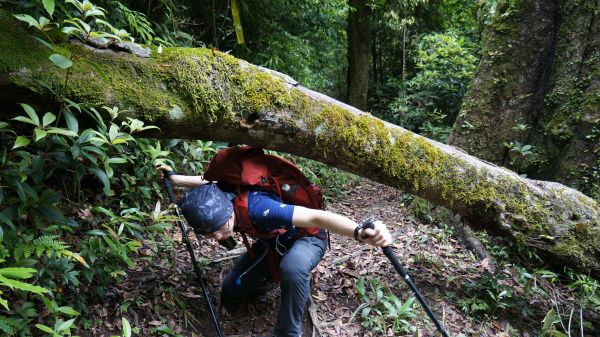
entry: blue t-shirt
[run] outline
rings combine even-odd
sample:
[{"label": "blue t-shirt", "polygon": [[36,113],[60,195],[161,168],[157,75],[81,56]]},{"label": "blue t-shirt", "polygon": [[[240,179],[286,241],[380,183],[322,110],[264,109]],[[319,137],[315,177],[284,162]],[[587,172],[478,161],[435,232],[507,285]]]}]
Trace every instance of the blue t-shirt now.
[{"label": "blue t-shirt", "polygon": [[297,233],[298,229],[293,225],[292,221],[294,205],[287,204],[283,203],[279,197],[271,193],[260,191],[250,191],[248,197],[248,214],[250,219],[259,232],[268,232],[277,229],[284,228],[288,231],[283,235],[282,239],[286,239],[292,237]]}]

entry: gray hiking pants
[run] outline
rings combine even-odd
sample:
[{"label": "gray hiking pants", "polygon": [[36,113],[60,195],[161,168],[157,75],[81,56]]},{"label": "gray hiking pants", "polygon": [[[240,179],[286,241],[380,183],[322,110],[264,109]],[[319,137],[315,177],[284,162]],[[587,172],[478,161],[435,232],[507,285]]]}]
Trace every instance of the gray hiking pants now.
[{"label": "gray hiking pants", "polygon": [[[310,273],[317,265],[325,253],[327,241],[319,238],[305,236],[289,243],[284,243],[287,252],[283,255],[279,266],[281,295],[281,300],[276,327],[273,334],[278,337],[297,337],[301,335],[302,329],[301,325],[303,313],[310,296]],[[222,287],[221,299],[225,302],[229,302],[255,295],[258,286],[271,274],[266,257],[243,276],[238,284],[235,283],[239,275],[248,269],[255,260],[246,253],[237,259],[233,269],[225,276]],[[252,247],[257,259],[265,248],[261,243],[255,242]],[[280,252],[285,249],[280,246]]]}]

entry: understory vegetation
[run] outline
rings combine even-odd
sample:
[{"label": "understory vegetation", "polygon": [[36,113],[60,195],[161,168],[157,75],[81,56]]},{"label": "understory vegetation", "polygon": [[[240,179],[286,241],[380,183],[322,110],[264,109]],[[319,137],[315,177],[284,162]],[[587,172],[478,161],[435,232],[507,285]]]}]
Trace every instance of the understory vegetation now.
[{"label": "understory vegetation", "polygon": [[[166,163],[182,174],[200,174],[210,159],[224,144],[198,140],[153,140],[138,135],[160,128],[129,117],[116,106],[96,106],[86,102],[74,102],[57,91],[54,104],[34,106],[23,103],[13,107],[15,118],[0,122],[0,334],[8,336],[69,336],[83,333],[103,323],[88,314],[91,307],[102,304],[114,284],[119,284],[136,265],[154,260],[172,261],[172,249],[177,244],[170,233],[175,221],[155,174],[155,164]],[[89,0],[0,0],[0,5],[31,29],[32,37],[53,51],[50,60],[65,75],[61,80],[68,83],[70,67],[79,60],[59,45],[65,41],[94,39],[132,41],[149,46],[158,52],[169,46],[217,48],[257,64],[286,73],[306,86],[343,100],[345,93],[346,42],[345,21],[349,11],[347,2],[339,0],[290,2],[255,0],[239,2],[246,44],[238,44],[231,15],[231,1],[202,2]],[[374,115],[439,141],[446,141],[476,67],[483,28],[493,13],[496,1],[412,0],[403,2],[372,0],[373,69],[369,107]],[[541,261],[534,253],[479,234],[494,259],[485,270],[465,270],[475,275],[444,296],[475,321],[517,314],[540,324],[530,329],[540,336],[574,336],[579,326],[586,326],[583,311],[600,312],[600,286],[596,279],[568,270],[557,272],[529,265]],[[401,285],[393,287],[376,278],[362,279],[356,285],[356,318],[372,333],[412,334],[416,331],[416,322],[423,319],[414,297],[400,298],[394,294]],[[296,163],[311,180],[324,188],[327,198],[342,198],[359,178],[317,162],[282,154]],[[438,217],[430,205],[406,197],[423,221],[435,225],[439,242],[445,242],[455,233],[448,221]],[[505,146],[513,152],[515,168],[530,154],[531,147],[516,140]],[[543,314],[528,311],[531,298],[543,298],[556,305]],[[123,317],[120,330],[123,337],[135,334],[138,328]],[[575,307],[563,307],[559,297],[567,294],[576,299]],[[156,334],[177,335],[168,325],[157,325]],[[600,170],[594,170],[589,183],[598,185]],[[175,309],[185,306],[173,299]],[[121,311],[134,304],[122,303]]]}]

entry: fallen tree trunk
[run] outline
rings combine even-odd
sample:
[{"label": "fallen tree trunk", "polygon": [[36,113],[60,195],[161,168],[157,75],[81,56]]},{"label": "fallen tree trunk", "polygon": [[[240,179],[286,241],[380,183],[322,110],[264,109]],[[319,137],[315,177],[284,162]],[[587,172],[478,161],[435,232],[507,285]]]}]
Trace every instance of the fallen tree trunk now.
[{"label": "fallen tree trunk", "polygon": [[158,55],[154,50],[148,59],[126,53],[95,49],[73,44],[66,46],[74,55],[74,65],[67,72],[54,66],[47,58],[52,52],[30,37],[23,26],[0,12],[0,103],[3,119],[8,121],[10,107],[21,101],[41,105],[59,101],[64,97],[77,101],[119,107],[129,115],[162,128],[154,137],[211,139],[255,145],[311,158],[403,190],[453,210],[468,220],[471,225],[487,229],[538,250],[551,261],[600,275],[600,206],[581,193],[556,183],[527,180],[508,170],[483,162],[452,147],[426,139],[327,97],[302,87],[289,78],[252,65],[225,54],[202,49],[168,48]]}]

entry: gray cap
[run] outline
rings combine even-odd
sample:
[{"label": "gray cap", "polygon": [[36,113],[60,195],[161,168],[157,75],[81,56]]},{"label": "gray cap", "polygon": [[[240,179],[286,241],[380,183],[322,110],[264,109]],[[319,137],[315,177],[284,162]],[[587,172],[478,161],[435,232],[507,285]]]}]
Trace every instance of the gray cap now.
[{"label": "gray cap", "polygon": [[186,194],[179,204],[179,206],[188,224],[193,227],[198,234],[208,234],[218,230],[221,226],[225,224],[230,217],[233,211],[233,205],[227,194],[220,189],[213,183],[209,183],[195,188]]}]

